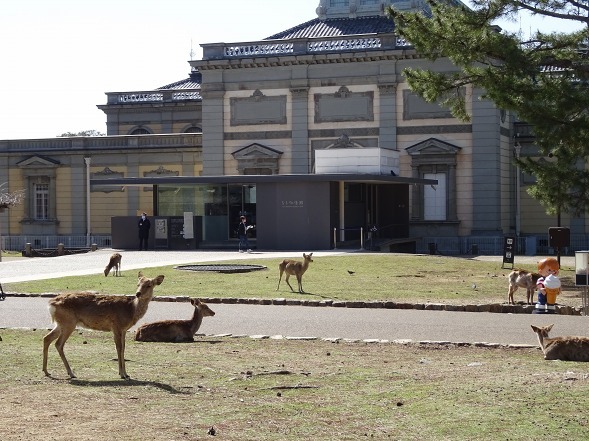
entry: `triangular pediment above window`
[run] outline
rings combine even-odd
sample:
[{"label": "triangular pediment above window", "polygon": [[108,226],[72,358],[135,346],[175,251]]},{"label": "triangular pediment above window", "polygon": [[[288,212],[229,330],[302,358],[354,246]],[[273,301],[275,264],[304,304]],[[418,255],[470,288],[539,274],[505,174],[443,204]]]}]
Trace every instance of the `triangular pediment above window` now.
[{"label": "triangular pediment above window", "polygon": [[447,155],[455,155],[460,152],[461,148],[454,145],[438,139],[434,138],[430,138],[405,149],[409,155],[413,156],[420,155],[438,155],[442,154]]},{"label": "triangular pediment above window", "polygon": [[232,154],[237,162],[237,169],[240,174],[278,174],[279,170],[279,161],[283,152],[279,151],[257,143],[254,143],[233,152]]},{"label": "triangular pediment above window", "polygon": [[33,155],[17,163],[17,166],[21,168],[55,168],[60,166],[62,164],[57,160],[51,158],[39,155]]},{"label": "triangular pediment above window", "polygon": [[279,151],[257,143],[255,143],[248,146],[242,148],[232,153],[233,157],[237,160],[246,159],[262,158],[269,159],[269,158],[278,159],[284,153]]}]

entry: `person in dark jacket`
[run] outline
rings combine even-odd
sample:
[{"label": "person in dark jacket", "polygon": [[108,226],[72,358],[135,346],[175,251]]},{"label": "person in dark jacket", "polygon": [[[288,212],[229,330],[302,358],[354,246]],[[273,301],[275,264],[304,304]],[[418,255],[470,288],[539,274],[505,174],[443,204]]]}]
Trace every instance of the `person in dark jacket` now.
[{"label": "person in dark jacket", "polygon": [[248,225],[247,220],[245,216],[240,216],[240,223],[237,230],[239,239],[239,252],[248,252],[248,253],[252,252],[249,244],[247,231],[255,227],[254,225]]},{"label": "person in dark jacket", "polygon": [[143,212],[141,217],[138,222],[139,240],[139,250],[145,249],[146,251],[148,248],[148,241],[150,228],[151,224],[149,219],[147,217],[147,213]]}]

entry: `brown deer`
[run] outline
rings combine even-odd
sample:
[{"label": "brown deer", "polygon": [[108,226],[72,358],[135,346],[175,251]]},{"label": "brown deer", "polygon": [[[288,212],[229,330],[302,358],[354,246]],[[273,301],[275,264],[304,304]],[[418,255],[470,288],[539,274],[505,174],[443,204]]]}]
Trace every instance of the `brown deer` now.
[{"label": "brown deer", "polygon": [[509,283],[508,296],[508,304],[515,304],[514,299],[514,292],[520,287],[526,289],[527,303],[531,304],[536,286],[537,281],[541,276],[540,274],[520,269],[514,269],[508,276]]},{"label": "brown deer", "polygon": [[286,273],[285,280],[292,292],[295,292],[289,282],[290,275],[295,275],[297,279],[298,285],[298,293],[304,293],[302,285],[302,277],[308,268],[310,262],[313,262],[312,257],[313,253],[308,254],[303,253],[303,262],[290,259],[284,259],[279,265],[280,275],[277,290],[278,291],[283,273]]},{"label": "brown deer", "polygon": [[63,349],[66,341],[78,325],[89,329],[113,332],[118,358],[119,374],[124,380],[129,378],[125,368],[125,333],[144,316],[152,299],[155,286],[163,282],[165,276],[161,275],[154,278],[147,278],[139,272],[136,296],[108,295],[101,295],[85,292],[67,293],[59,295],[49,301],[49,310],[56,327],[43,338],[43,371],[48,377],[47,362],[49,345],[56,339],[55,345],[70,378],[76,378],[65,356]]},{"label": "brown deer", "polygon": [[542,327],[531,325],[533,330],[536,334],[539,342],[540,347],[543,351],[545,360],[559,360],[568,361],[589,362],[589,338],[581,336],[566,336],[550,338],[549,333],[554,324]]},{"label": "brown deer", "polygon": [[197,332],[201,325],[204,317],[211,317],[216,314],[206,304],[196,299],[191,299],[191,303],[194,307],[194,312],[191,320],[166,320],[144,324],[137,329],[135,335],[135,341],[152,342],[193,342],[195,333]]},{"label": "brown deer", "polygon": [[110,257],[109,262],[105,268],[104,273],[106,278],[110,272],[113,267],[114,269],[114,276],[120,276],[120,270],[122,255],[119,253],[113,253]]}]

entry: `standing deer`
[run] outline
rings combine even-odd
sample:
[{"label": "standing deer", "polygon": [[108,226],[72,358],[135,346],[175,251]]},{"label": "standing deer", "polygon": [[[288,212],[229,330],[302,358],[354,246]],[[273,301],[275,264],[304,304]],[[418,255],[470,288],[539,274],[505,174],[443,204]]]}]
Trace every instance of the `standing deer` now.
[{"label": "standing deer", "polygon": [[508,276],[509,283],[508,296],[508,304],[515,304],[514,299],[514,292],[520,287],[526,289],[527,303],[531,304],[536,286],[537,281],[541,276],[540,274],[533,272],[529,272],[525,270],[517,269],[510,272]]},{"label": "standing deer", "polygon": [[302,285],[302,277],[308,268],[310,262],[313,262],[312,257],[313,253],[308,254],[303,253],[304,262],[288,259],[284,259],[279,265],[280,275],[277,290],[278,291],[283,273],[286,272],[285,280],[292,292],[295,292],[289,282],[290,275],[295,275],[297,279],[298,283],[298,293],[304,293]]},{"label": "standing deer", "polygon": [[531,325],[532,329],[536,333],[540,347],[543,351],[545,360],[559,360],[568,361],[589,362],[589,338],[581,336],[566,336],[550,338],[549,333],[554,324],[542,327],[538,327]]},{"label": "standing deer", "polygon": [[116,276],[120,276],[120,270],[122,255],[119,253],[115,253],[110,256],[109,262],[105,268],[104,272],[105,276],[106,277],[107,277],[113,267],[115,269],[114,274]]},{"label": "standing deer", "polygon": [[119,375],[124,379],[129,379],[125,366],[125,333],[141,318],[145,315],[153,295],[154,288],[163,282],[165,276],[161,275],[154,278],[147,278],[139,271],[137,289],[135,297],[116,295],[101,295],[85,292],[68,293],[59,295],[49,301],[49,310],[56,327],[43,338],[43,371],[48,377],[47,362],[49,345],[56,339],[55,345],[70,378],[76,378],[65,356],[63,349],[66,341],[78,325],[89,329],[113,332],[118,357]]},{"label": "standing deer", "polygon": [[216,314],[206,304],[196,299],[191,299],[191,303],[194,307],[192,319],[188,320],[167,320],[149,323],[142,325],[136,330],[135,337],[135,341],[152,342],[190,342],[194,341],[194,336],[200,327],[204,317],[211,317]]}]

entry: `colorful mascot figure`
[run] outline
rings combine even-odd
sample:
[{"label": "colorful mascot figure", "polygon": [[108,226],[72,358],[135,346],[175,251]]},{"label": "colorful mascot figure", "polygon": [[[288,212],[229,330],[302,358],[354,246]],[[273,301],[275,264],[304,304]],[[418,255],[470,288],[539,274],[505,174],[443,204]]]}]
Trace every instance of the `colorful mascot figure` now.
[{"label": "colorful mascot figure", "polygon": [[561,286],[560,279],[557,277],[559,272],[559,264],[556,258],[546,258],[538,262],[538,272],[542,277],[538,278],[537,285],[538,291],[537,295],[538,301],[533,312],[535,314],[552,314],[556,313],[556,297],[561,293]]}]

